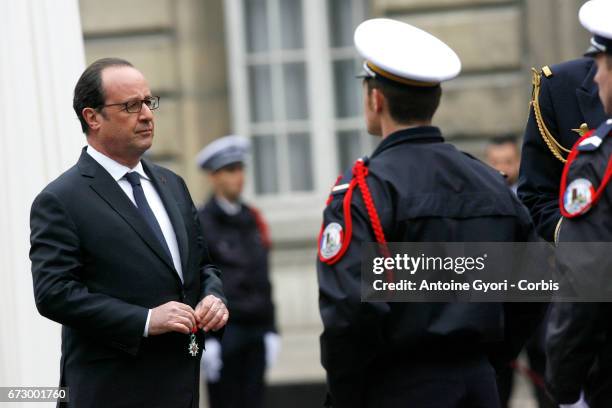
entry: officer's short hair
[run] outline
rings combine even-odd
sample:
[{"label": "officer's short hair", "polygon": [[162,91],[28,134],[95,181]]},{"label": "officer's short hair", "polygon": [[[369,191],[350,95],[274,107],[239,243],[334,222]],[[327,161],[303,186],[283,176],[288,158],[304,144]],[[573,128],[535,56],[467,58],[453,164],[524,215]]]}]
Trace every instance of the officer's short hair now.
[{"label": "officer's short hair", "polygon": [[391,118],[395,121],[402,124],[414,122],[431,121],[439,105],[441,96],[441,86],[413,86],[400,84],[396,84],[384,79],[372,78],[364,78],[369,95],[372,89],[378,89],[385,97],[387,101]]},{"label": "officer's short hair", "polygon": [[102,81],[102,71],[108,67],[117,66],[125,66],[134,67],[131,63],[126,60],[118,58],[103,58],[95,61],[87,67],[78,80],[74,90],[73,104],[73,108],[80,122],[83,133],[87,134],[89,127],[82,114],[82,110],[87,107],[96,109],[105,104],[105,96]]}]

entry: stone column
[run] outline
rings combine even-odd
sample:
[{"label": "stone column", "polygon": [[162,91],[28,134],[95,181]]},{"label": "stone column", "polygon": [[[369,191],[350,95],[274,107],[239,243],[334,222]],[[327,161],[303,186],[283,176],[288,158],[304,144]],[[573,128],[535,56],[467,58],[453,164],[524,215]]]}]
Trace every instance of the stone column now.
[{"label": "stone column", "polygon": [[[29,258],[29,210],[35,195],[50,181],[76,162],[85,140],[72,107],[72,90],[84,66],[84,54],[78,4],[76,0],[0,0],[0,171],[2,178],[0,185],[0,301],[2,320],[0,327],[0,386],[56,386],[59,381],[60,339],[60,326],[40,316],[35,308]],[[56,406],[51,402],[45,406]]]}]

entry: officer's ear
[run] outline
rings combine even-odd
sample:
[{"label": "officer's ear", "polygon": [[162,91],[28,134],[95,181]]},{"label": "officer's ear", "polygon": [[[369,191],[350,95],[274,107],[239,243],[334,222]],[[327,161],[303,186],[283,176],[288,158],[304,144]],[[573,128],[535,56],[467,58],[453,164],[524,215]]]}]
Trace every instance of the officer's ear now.
[{"label": "officer's ear", "polygon": [[386,103],[386,99],[383,93],[380,89],[374,87],[371,91],[370,96],[370,100],[371,108],[374,112],[379,113],[381,113]]}]

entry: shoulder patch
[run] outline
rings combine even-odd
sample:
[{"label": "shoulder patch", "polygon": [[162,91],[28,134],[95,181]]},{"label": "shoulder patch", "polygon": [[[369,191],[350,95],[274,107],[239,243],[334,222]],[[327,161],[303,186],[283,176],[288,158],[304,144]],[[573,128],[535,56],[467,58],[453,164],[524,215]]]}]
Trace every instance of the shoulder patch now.
[{"label": "shoulder patch", "polygon": [[344,235],[343,227],[339,223],[333,222],[325,227],[321,234],[319,245],[319,253],[320,257],[323,261],[327,261],[335,257],[343,247]]},{"label": "shoulder patch", "polygon": [[541,70],[545,77],[549,78],[553,76],[553,73],[551,69],[548,65],[544,66],[543,66]]},{"label": "shoulder patch", "polygon": [[563,195],[563,207],[566,212],[572,216],[583,214],[589,210],[593,202],[595,194],[595,190],[592,184],[588,179],[583,178],[579,178],[572,181],[567,187]]}]

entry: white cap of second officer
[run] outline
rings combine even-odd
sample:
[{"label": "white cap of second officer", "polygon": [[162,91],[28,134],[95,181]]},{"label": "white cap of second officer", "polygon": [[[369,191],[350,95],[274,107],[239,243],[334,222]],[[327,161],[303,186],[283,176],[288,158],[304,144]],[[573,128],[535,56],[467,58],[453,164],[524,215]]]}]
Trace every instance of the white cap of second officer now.
[{"label": "white cap of second officer", "polygon": [[243,136],[233,135],[229,135],[220,138],[212,142],[200,151],[196,159],[199,166],[204,169],[213,172],[231,164],[245,162],[250,148],[250,143],[249,139]]},{"label": "white cap of second officer", "polygon": [[434,36],[412,25],[391,19],[378,18],[365,21],[358,26],[354,35],[355,46],[360,54],[365,60],[363,67],[365,72],[360,76],[367,77],[379,77],[401,84],[413,86],[436,86],[443,82],[454,78],[461,72],[461,62],[457,54],[446,44]]},{"label": "white cap of second officer", "polygon": [[612,1],[608,0],[589,0],[581,8],[579,12],[579,18],[582,25],[593,34],[591,41],[591,46],[588,50],[585,55],[592,56],[602,53],[612,55]]}]

